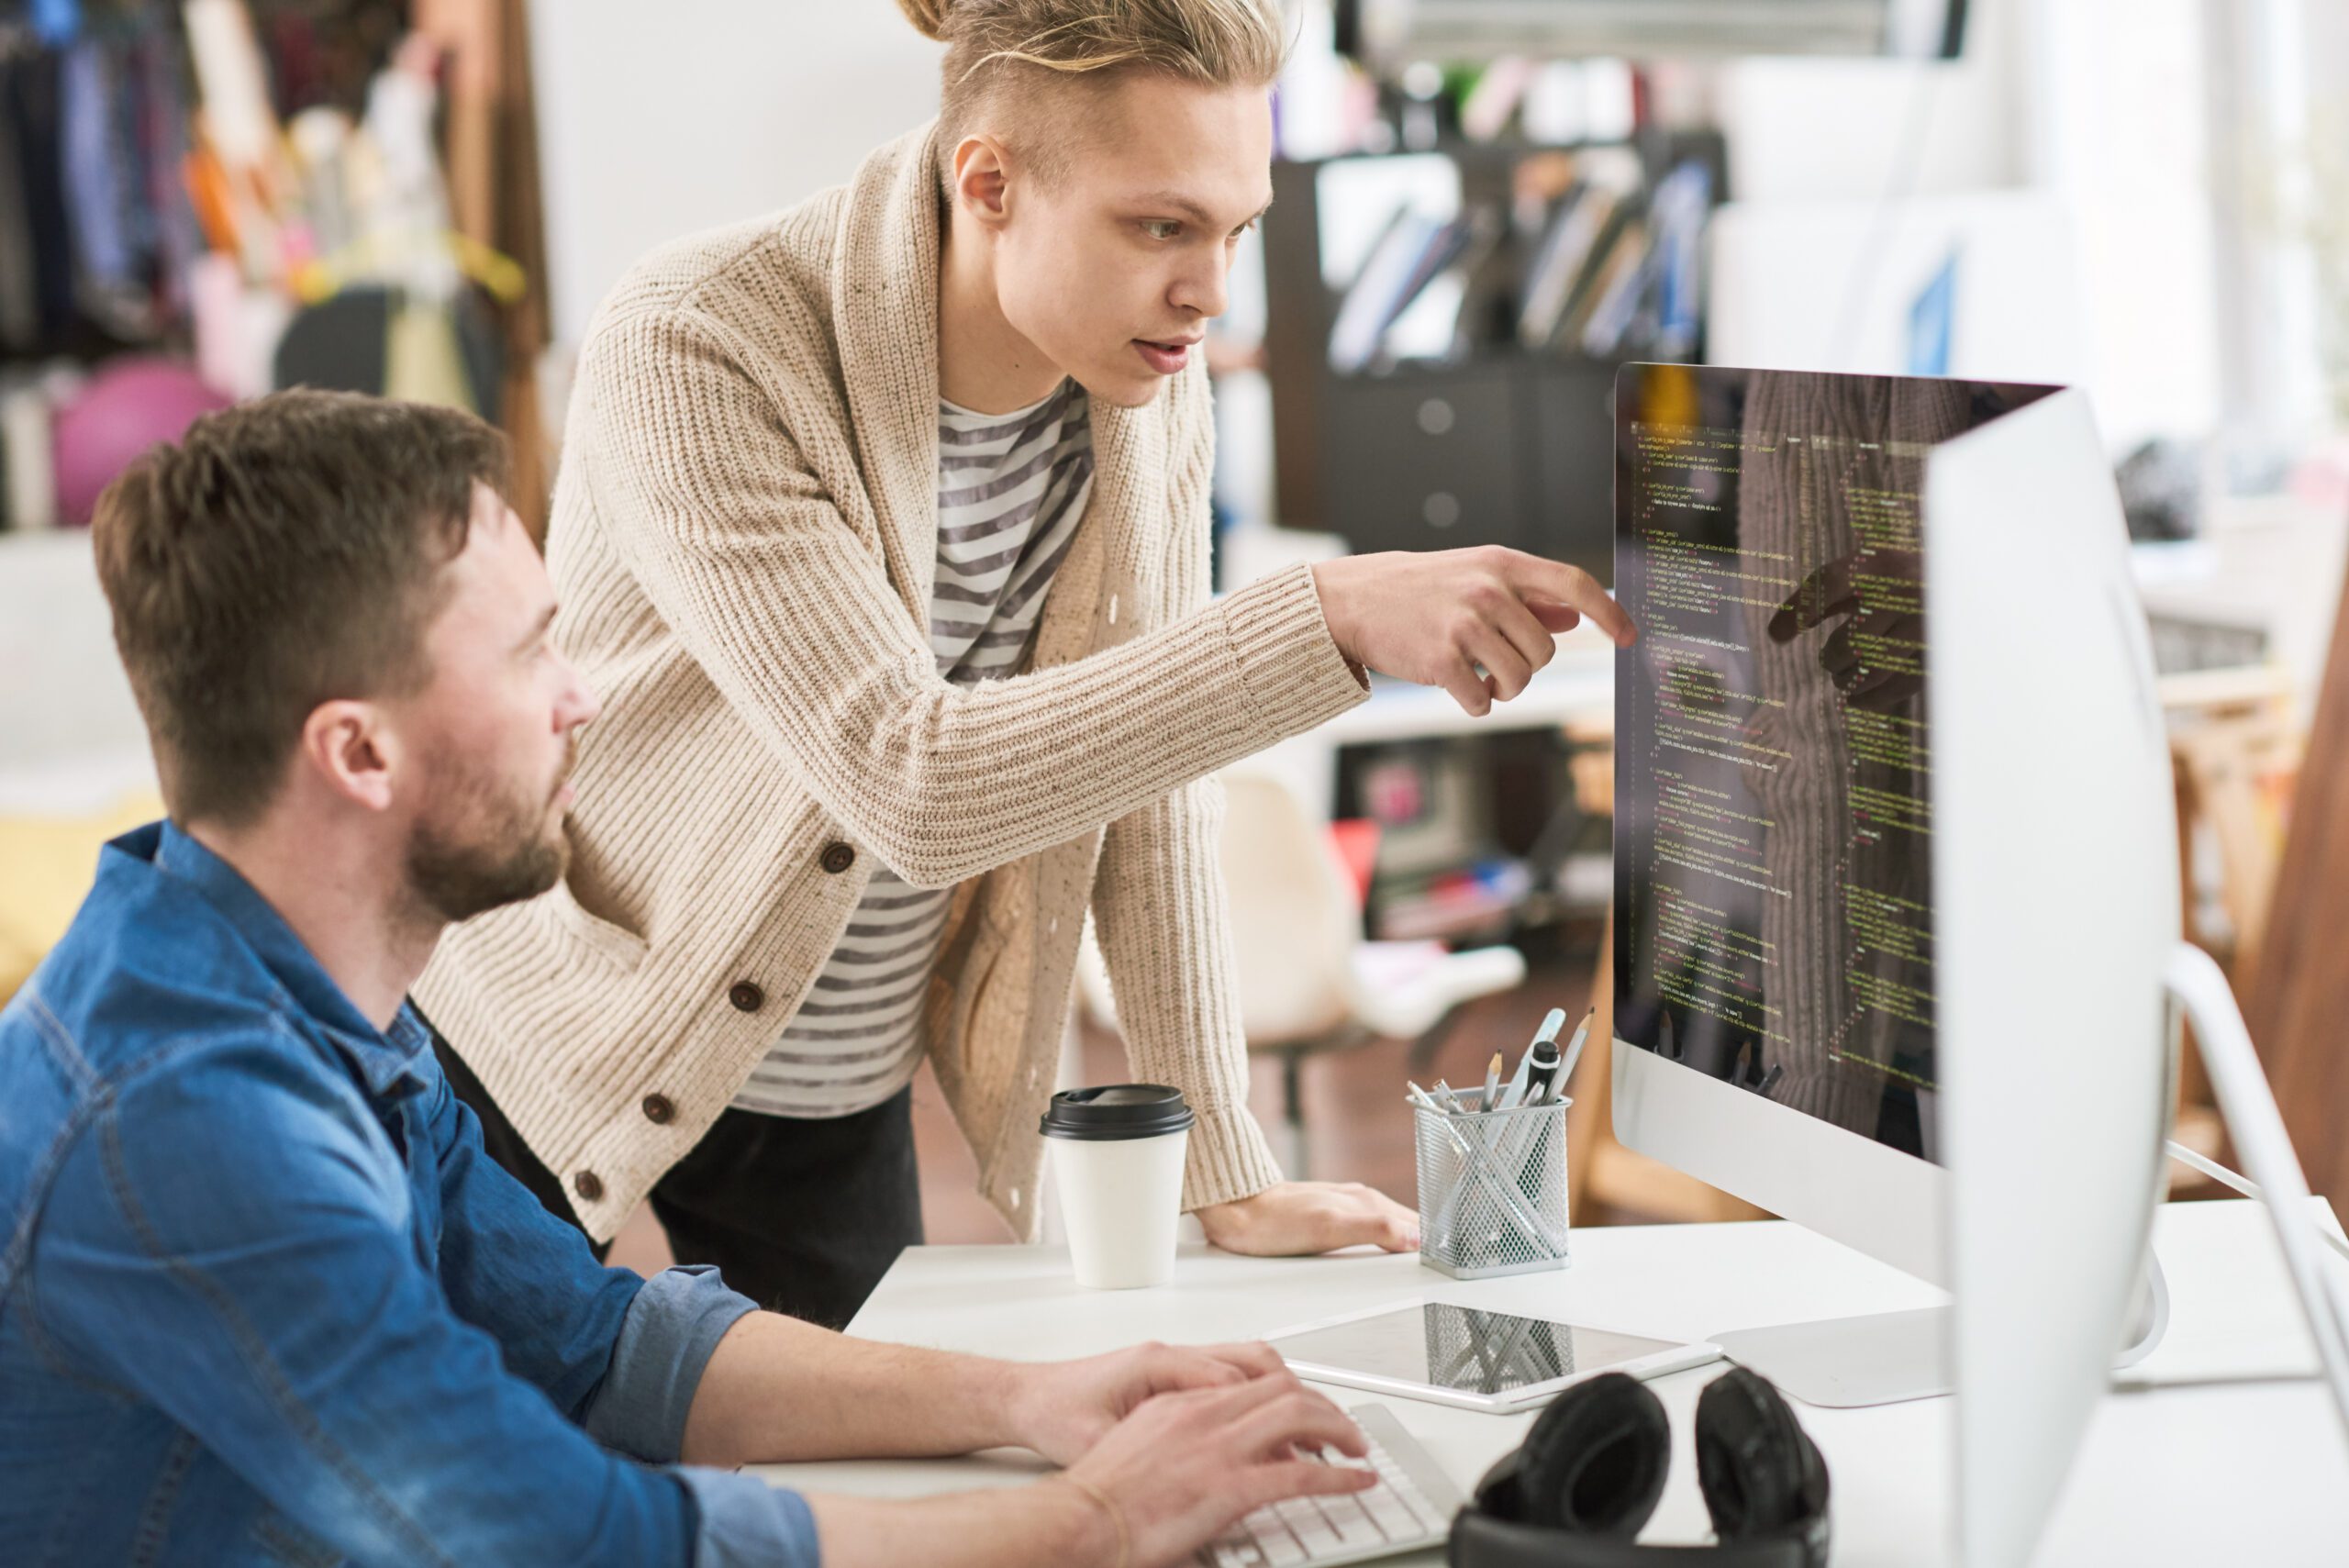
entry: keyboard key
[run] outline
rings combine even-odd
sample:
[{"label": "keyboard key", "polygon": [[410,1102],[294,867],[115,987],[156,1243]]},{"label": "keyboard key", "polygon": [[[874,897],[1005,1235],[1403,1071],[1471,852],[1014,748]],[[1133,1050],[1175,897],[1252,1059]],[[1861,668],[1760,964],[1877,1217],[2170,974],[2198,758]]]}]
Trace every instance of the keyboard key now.
[{"label": "keyboard key", "polygon": [[1291,1518],[1286,1520],[1309,1556],[1333,1555],[1341,1547],[1341,1538],[1326,1518],[1316,1508],[1308,1517]]},{"label": "keyboard key", "polygon": [[1308,1568],[1337,1557],[1357,1555],[1397,1544],[1420,1544],[1441,1537],[1446,1528],[1445,1510],[1433,1506],[1382,1444],[1375,1440],[1366,1460],[1353,1460],[1330,1451],[1309,1456],[1333,1465],[1375,1472],[1378,1483],[1364,1492],[1289,1499],[1257,1509],[1198,1552],[1196,1561],[1205,1568]]},{"label": "keyboard key", "polygon": [[1275,1526],[1259,1538],[1259,1544],[1271,1568],[1293,1568],[1308,1561],[1307,1551],[1286,1527]]},{"label": "keyboard key", "polygon": [[1371,1519],[1355,1497],[1341,1496],[1322,1499],[1323,1505],[1341,1545],[1349,1550],[1382,1544],[1386,1539],[1384,1533]]},{"label": "keyboard key", "polygon": [[1387,1490],[1380,1489],[1366,1495],[1363,1499],[1367,1513],[1390,1540],[1412,1539],[1423,1533],[1425,1529],[1417,1514]]}]

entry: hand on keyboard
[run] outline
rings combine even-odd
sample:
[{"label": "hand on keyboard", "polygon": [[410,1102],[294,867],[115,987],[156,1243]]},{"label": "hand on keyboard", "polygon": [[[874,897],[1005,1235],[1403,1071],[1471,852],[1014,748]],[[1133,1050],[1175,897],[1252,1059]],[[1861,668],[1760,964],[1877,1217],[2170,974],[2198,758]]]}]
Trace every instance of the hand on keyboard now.
[{"label": "hand on keyboard", "polygon": [[1367,1473],[1371,1484],[1360,1493],[1295,1498],[1252,1510],[1202,1548],[1196,1560],[1204,1568],[1309,1568],[1363,1562],[1442,1542],[1448,1532],[1451,1516],[1460,1504],[1455,1491],[1389,1412],[1375,1406],[1353,1410],[1372,1445],[1366,1459],[1325,1455],[1330,1467]]},{"label": "hand on keyboard", "polygon": [[1150,1343],[1080,1360],[1022,1364],[1011,1403],[1014,1428],[1027,1445],[1061,1465],[1075,1463],[1119,1422],[1152,1396],[1233,1385],[1253,1378],[1287,1373],[1278,1353],[1261,1341],[1194,1347]]},{"label": "hand on keyboard", "polygon": [[1375,1472],[1300,1456],[1300,1451],[1329,1450],[1361,1460],[1369,1449],[1359,1429],[1336,1406],[1284,1370],[1237,1385],[1163,1395],[1148,1399],[1111,1430],[1068,1474],[1107,1498],[1124,1517],[1133,1568],[1163,1568],[1183,1561],[1253,1510],[1297,1498],[1343,1498],[1376,1484]]}]

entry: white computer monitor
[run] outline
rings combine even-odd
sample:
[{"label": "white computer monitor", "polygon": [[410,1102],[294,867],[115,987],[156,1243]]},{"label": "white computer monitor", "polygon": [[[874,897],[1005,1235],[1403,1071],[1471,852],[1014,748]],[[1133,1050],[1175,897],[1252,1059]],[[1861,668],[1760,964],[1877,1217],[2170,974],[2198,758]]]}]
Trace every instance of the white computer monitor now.
[{"label": "white computer monitor", "polygon": [[1619,662],[1613,1124],[1625,1144],[1955,1293],[1955,1310],[1720,1333],[1723,1347],[1813,1403],[1865,1404],[1961,1387],[1961,1523],[1968,1562],[2023,1561],[2130,1321],[2163,1159],[2174,1053],[2162,976],[2177,937],[2178,872],[2166,747],[2117,495],[2083,395],[2050,388],[1937,380],[1634,365],[1618,380],[1617,589],[1642,632]]}]

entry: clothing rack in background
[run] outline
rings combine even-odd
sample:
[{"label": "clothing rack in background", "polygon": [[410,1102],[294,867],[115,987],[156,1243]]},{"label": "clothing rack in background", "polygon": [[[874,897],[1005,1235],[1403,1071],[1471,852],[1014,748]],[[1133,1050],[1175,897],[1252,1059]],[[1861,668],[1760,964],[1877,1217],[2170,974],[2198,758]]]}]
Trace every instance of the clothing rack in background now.
[{"label": "clothing rack in background", "polygon": [[0,0],[0,529],[84,523],[102,486],[147,445],[176,438],[198,414],[283,385],[305,384],[378,393],[466,406],[502,425],[512,444],[512,501],[535,530],[543,525],[549,464],[534,376],[550,333],[525,0]]},{"label": "clothing rack in background", "polygon": [[542,536],[551,485],[551,441],[544,423],[536,370],[551,339],[551,319],[543,281],[548,275],[542,192],[526,0],[415,0],[416,26],[442,48],[447,55],[445,159],[454,228],[459,234],[515,261],[532,285],[496,312],[505,371],[500,395],[500,421],[512,447],[507,497],[535,533]]}]

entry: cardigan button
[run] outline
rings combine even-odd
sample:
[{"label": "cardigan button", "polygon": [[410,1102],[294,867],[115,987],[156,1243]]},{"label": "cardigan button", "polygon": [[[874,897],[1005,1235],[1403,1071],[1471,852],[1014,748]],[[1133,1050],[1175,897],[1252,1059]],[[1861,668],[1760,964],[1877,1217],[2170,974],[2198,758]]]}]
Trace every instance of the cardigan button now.
[{"label": "cardigan button", "polygon": [[599,1177],[592,1170],[582,1170],[575,1173],[573,1182],[573,1189],[581,1199],[592,1203],[600,1200],[604,1193],[604,1185]]},{"label": "cardigan button", "polygon": [[733,1006],[743,1013],[754,1013],[760,1010],[765,999],[763,988],[751,981],[743,980],[734,983],[729,989],[728,997]]},{"label": "cardigan button", "polygon": [[827,873],[839,874],[847,871],[855,862],[855,851],[849,844],[836,841],[827,846],[822,851],[819,863]]},{"label": "cardigan button", "polygon": [[656,1125],[665,1125],[673,1120],[675,1113],[674,1104],[666,1097],[658,1094],[645,1095],[640,1104],[641,1112],[649,1121]]}]

